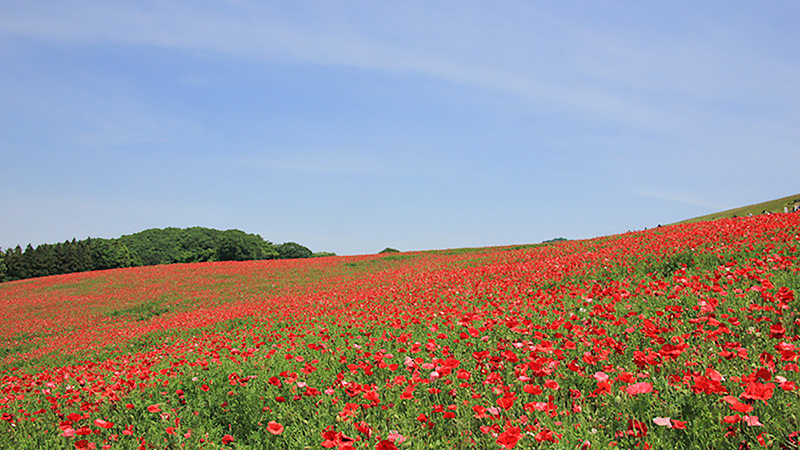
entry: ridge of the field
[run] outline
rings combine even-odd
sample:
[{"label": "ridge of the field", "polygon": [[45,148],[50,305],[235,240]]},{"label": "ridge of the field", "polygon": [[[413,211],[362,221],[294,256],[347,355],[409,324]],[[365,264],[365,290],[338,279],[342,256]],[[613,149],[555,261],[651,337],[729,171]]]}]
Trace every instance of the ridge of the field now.
[{"label": "ridge of the field", "polygon": [[671,225],[704,221],[715,220],[723,218],[728,218],[741,217],[766,213],[773,213],[794,212],[796,205],[800,205],[800,194],[796,194],[789,196],[745,206],[730,209],[688,219],[671,224]]},{"label": "ridge of the field", "polygon": [[633,448],[679,449],[797,448],[799,438],[800,370],[800,212],[679,224],[595,238],[526,245],[300,259],[176,264],[67,274],[0,283],[0,449],[280,449],[335,448],[340,450]]}]

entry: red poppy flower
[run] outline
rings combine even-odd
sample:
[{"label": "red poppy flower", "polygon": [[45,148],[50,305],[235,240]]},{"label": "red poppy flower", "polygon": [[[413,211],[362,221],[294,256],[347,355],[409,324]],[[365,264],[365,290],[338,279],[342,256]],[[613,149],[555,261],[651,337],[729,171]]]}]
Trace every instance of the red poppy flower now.
[{"label": "red poppy flower", "polygon": [[460,366],[460,361],[457,359],[451,357],[446,359],[442,362],[442,367],[452,370]]},{"label": "red poppy flower", "polygon": [[744,392],[740,396],[741,398],[757,400],[763,400],[766,404],[766,400],[772,398],[775,385],[774,383],[767,383],[765,384],[756,382],[748,384]]},{"label": "red poppy flower", "polygon": [[513,449],[521,437],[521,427],[508,427],[505,431],[498,436],[496,443],[507,449]]},{"label": "red poppy flower", "polygon": [[734,411],[742,413],[748,413],[752,411],[753,407],[742,402],[732,396],[729,395],[722,398],[722,400],[729,404],[730,408]]},{"label": "red poppy flower", "polygon": [[537,442],[543,442],[547,441],[557,443],[562,435],[557,435],[551,430],[544,429],[538,432],[534,437]]},{"label": "red poppy flower", "polygon": [[626,392],[630,395],[635,395],[647,393],[652,392],[653,388],[652,384],[648,382],[640,382],[632,384],[626,387]]},{"label": "red poppy flower", "polygon": [[95,418],[94,423],[97,427],[108,429],[113,427],[115,425],[111,422],[109,422],[102,419],[96,419]]},{"label": "red poppy flower", "polygon": [[763,426],[763,425],[759,420],[758,416],[745,415],[742,419],[748,426]]},{"label": "red poppy flower", "polygon": [[394,443],[392,441],[388,440],[381,440],[381,441],[377,443],[375,449],[378,450],[398,450]]},{"label": "red poppy flower", "polygon": [[635,437],[642,437],[646,436],[648,432],[648,428],[645,423],[635,419],[630,419],[628,426],[628,435]]},{"label": "red poppy flower", "polygon": [[269,421],[267,429],[271,434],[276,435],[280,435],[284,430],[284,426],[281,424],[274,421]]},{"label": "red poppy flower", "polygon": [[774,324],[770,326],[770,337],[773,338],[782,338],[786,332],[786,329],[781,325],[783,324],[777,323],[779,324]]},{"label": "red poppy flower", "polygon": [[738,414],[734,414],[736,415],[727,415],[723,417],[722,421],[725,423],[729,424],[733,424],[737,423],[741,420],[741,416]]},{"label": "red poppy flower", "polygon": [[511,393],[505,393],[503,397],[497,399],[497,404],[504,409],[509,409],[513,404],[516,399],[516,398],[515,394]]}]

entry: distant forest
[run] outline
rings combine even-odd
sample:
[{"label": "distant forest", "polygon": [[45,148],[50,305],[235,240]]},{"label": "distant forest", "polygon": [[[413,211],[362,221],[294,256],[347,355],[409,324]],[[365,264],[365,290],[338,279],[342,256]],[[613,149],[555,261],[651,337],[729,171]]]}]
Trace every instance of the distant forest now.
[{"label": "distant forest", "polygon": [[328,252],[315,253],[301,244],[290,242],[276,245],[255,234],[249,234],[239,230],[229,230],[223,231],[201,227],[183,228],[150,229],[113,239],[90,238],[55,244],[43,244],[33,248],[30,244],[23,250],[19,245],[12,249],[0,250],[0,282],[68,273],[149,265],[214,261],[233,261],[300,258],[335,255]]}]

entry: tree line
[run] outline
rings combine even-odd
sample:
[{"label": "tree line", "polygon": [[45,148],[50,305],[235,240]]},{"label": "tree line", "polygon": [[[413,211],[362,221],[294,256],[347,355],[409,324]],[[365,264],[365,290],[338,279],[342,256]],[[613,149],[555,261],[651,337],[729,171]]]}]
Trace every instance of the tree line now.
[{"label": "tree line", "polygon": [[19,245],[12,249],[0,250],[0,282],[68,273],[150,265],[215,261],[232,261],[299,258],[335,255],[329,252],[314,253],[303,245],[293,242],[275,244],[263,239],[259,234],[251,234],[238,230],[227,230],[223,231],[201,227],[181,228],[170,227],[163,229],[150,229],[113,239],[89,238],[79,241],[75,239],[58,244],[43,244],[34,248],[30,243],[24,250]]}]

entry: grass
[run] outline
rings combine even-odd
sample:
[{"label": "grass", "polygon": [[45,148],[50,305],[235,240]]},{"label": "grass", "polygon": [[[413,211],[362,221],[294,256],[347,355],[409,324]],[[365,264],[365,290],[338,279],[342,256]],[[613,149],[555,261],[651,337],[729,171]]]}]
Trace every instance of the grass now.
[{"label": "grass", "polygon": [[154,299],[144,303],[132,306],[128,308],[120,309],[114,309],[105,313],[106,317],[115,318],[120,317],[129,319],[135,321],[145,321],[167,313],[171,310],[170,305],[165,303],[163,299]]},{"label": "grass", "polygon": [[800,201],[800,194],[797,194],[773,200],[736,208],[688,219],[676,223],[674,224],[692,223],[706,221],[717,220],[723,218],[744,217],[750,215],[757,215],[761,214],[765,211],[772,213],[780,213],[784,212],[784,207],[789,206]]},{"label": "grass", "polygon": [[[137,331],[127,340],[108,344],[121,328],[102,329],[88,313],[75,331],[96,336],[93,346],[62,354],[55,346],[45,358],[0,367],[0,448],[129,449],[301,449],[312,448],[395,449],[574,449],[578,448],[715,450],[745,448],[796,448],[798,376],[800,261],[800,215],[782,214],[670,227],[591,240],[551,244],[287,262],[207,264],[114,272],[110,283],[130,282],[130,289],[94,289],[78,298],[64,297],[63,318],[74,318],[74,311],[103,311],[102,318]],[[55,297],[45,286],[26,285],[0,299],[38,306]],[[201,316],[171,310],[178,302],[181,308],[197,308]],[[284,426],[278,434],[267,431],[270,421]],[[45,339],[20,331],[17,340]],[[18,342],[5,349],[8,354],[24,350]],[[222,305],[208,295],[230,300]]]}]

